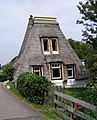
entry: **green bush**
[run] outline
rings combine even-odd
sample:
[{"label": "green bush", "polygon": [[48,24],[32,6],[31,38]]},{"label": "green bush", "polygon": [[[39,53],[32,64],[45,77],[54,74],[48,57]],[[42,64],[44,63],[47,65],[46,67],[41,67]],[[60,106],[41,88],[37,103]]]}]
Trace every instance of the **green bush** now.
[{"label": "green bush", "polygon": [[49,84],[48,78],[47,80],[45,77],[38,76],[38,75],[27,72],[26,73],[22,73],[19,77],[18,75],[17,82],[17,88],[21,94],[29,100],[33,102],[33,103],[42,104],[44,103],[44,93],[47,92],[47,87]]}]

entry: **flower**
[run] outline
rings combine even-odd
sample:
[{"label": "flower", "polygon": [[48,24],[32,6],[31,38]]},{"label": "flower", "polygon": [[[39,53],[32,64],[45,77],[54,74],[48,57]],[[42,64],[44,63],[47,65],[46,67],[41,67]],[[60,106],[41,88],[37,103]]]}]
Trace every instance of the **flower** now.
[{"label": "flower", "polygon": [[78,106],[81,106],[79,102],[74,103]]},{"label": "flower", "polygon": [[85,110],[84,109],[84,107],[80,105],[81,104],[77,102],[74,104],[76,104],[75,108],[81,111]]},{"label": "flower", "polygon": [[78,118],[74,115],[73,118],[74,119]]}]

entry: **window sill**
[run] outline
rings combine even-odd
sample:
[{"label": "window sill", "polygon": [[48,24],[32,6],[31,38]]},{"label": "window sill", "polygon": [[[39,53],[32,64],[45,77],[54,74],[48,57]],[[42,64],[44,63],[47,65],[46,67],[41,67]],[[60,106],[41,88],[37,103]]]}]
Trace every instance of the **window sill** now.
[{"label": "window sill", "polygon": [[45,50],[44,55],[50,55],[50,52],[46,51]]},{"label": "window sill", "polygon": [[57,51],[52,51],[52,54],[59,54],[59,52]]},{"label": "window sill", "polygon": [[49,51],[44,51],[44,55],[56,54],[60,54],[59,53],[58,51],[52,51],[52,53],[48,52]]}]

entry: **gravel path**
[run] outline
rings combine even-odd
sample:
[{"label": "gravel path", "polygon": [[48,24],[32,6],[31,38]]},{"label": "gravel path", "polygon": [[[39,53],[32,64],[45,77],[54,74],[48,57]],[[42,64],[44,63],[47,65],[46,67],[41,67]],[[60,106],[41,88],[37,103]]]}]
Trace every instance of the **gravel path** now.
[{"label": "gravel path", "polygon": [[21,102],[13,95],[6,90],[2,88],[1,83],[0,84],[0,120],[48,120],[45,118],[39,113],[35,110],[25,104]]}]

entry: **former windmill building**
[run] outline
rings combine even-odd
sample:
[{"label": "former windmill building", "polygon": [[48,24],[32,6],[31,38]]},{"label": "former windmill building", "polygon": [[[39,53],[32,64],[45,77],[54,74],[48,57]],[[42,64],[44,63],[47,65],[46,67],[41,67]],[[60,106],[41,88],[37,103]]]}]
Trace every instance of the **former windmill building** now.
[{"label": "former windmill building", "polygon": [[27,28],[22,46],[20,52],[14,65],[15,70],[14,75],[14,79],[16,79],[18,75],[19,75],[23,72],[28,72],[28,71],[39,75],[42,76],[44,76],[50,80],[54,83],[61,86],[64,80],[68,80],[70,81],[84,78],[84,72],[81,66],[81,62],[77,56],[64,36],[59,26],[59,24],[56,20],[56,18],[44,17],[34,17],[30,16]]}]

